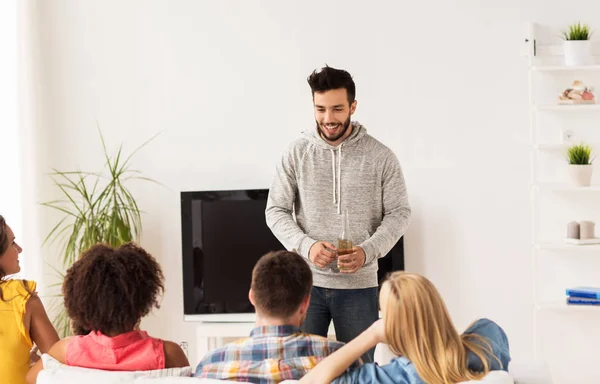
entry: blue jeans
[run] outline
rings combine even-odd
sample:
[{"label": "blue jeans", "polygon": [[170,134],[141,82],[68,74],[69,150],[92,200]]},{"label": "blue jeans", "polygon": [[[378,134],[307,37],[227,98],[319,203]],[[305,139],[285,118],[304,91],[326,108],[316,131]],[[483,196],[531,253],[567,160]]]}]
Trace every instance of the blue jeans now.
[{"label": "blue jeans", "polygon": [[[313,286],[307,316],[302,328],[304,332],[327,337],[328,330],[331,320],[333,321],[337,340],[346,343],[353,339],[365,330],[378,319],[378,287],[359,289],[330,289]],[[374,347],[362,356],[363,362],[374,362]]]}]

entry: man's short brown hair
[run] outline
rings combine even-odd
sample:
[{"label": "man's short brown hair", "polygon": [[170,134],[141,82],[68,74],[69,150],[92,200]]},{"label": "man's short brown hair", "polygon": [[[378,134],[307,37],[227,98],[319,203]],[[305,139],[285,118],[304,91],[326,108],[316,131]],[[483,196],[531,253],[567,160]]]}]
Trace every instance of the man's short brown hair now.
[{"label": "man's short brown hair", "polygon": [[251,287],[256,310],[267,316],[279,318],[288,318],[296,312],[304,299],[310,294],[312,287],[312,273],[306,261],[301,256],[294,252],[284,251],[275,251],[267,254],[260,258],[253,270]]}]

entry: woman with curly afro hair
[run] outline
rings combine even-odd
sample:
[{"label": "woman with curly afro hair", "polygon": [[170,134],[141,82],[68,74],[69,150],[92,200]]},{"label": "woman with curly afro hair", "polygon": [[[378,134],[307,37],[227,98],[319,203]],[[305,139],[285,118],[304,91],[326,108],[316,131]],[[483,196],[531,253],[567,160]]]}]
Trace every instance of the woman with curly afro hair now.
[{"label": "woman with curly afro hair", "polygon": [[[162,271],[156,260],[141,247],[129,243],[116,248],[105,245],[95,245],[82,254],[81,258],[68,269],[62,288],[66,311],[71,320],[80,329],[89,330],[88,334],[75,336],[61,340],[52,347],[48,354],[60,362],[72,366],[113,371],[137,371],[181,367],[188,367],[189,363],[182,349],[176,343],[151,337],[144,331],[139,330],[139,324],[142,318],[154,308],[159,308],[159,300],[164,290],[164,279]],[[43,367],[41,360],[28,372],[27,383],[35,383],[38,373]]]}]

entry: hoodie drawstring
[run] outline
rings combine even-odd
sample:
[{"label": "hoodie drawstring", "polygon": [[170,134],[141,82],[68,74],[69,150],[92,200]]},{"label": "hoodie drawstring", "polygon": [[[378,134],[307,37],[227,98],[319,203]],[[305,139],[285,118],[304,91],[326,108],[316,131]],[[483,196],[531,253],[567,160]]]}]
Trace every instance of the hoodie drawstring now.
[{"label": "hoodie drawstring", "polygon": [[334,149],[330,149],[332,157],[332,185],[333,203],[336,204],[337,202],[337,210],[339,215],[341,212],[341,168],[342,146],[344,144],[340,144],[339,149],[338,163],[337,186],[337,200],[336,197],[336,175],[335,158],[335,154]]},{"label": "hoodie drawstring", "polygon": [[334,150],[332,149],[330,149],[331,154],[332,158],[332,186],[333,204],[337,203],[336,202],[336,189],[335,170],[335,157]]},{"label": "hoodie drawstring", "polygon": [[344,144],[340,144],[339,148],[338,167],[338,208],[338,214],[341,214],[341,167],[342,149],[342,145]]}]

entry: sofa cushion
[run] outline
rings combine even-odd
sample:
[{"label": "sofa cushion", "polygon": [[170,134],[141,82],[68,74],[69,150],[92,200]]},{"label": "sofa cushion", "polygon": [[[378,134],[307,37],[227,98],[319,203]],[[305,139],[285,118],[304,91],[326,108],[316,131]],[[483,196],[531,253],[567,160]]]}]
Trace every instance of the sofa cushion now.
[{"label": "sofa cushion", "polygon": [[[128,371],[107,371],[77,367],[73,367],[62,364],[45,353],[42,357],[44,368],[38,375],[37,384],[139,384],[182,384],[186,383],[193,384],[218,384],[235,383],[232,381],[218,380],[212,379],[200,379],[192,377],[192,367],[164,369],[160,370],[127,372]],[[287,380],[281,383],[295,383],[295,380]]]},{"label": "sofa cushion", "polygon": [[512,377],[508,372],[504,371],[490,371],[482,380],[476,381],[478,380],[473,380],[461,383],[462,384],[514,384],[514,381]]},{"label": "sofa cushion", "polygon": [[[514,381],[512,377],[508,372],[504,371],[492,371],[487,374],[485,378],[479,381],[471,381],[460,383],[463,384],[514,384]],[[390,349],[387,344],[379,343],[375,349],[375,353],[374,357],[376,362],[380,365],[384,365],[389,363],[392,359],[397,357]]]},{"label": "sofa cushion", "polygon": [[198,384],[198,380],[191,378],[192,374],[192,367],[174,368],[146,371],[107,371],[77,367],[68,366],[59,362],[45,353],[42,357],[44,368],[38,376],[37,383],[44,384],[56,384],[60,383],[64,384],[79,383],[91,384],[102,383],[110,384],[115,383],[137,383],[138,381],[151,379],[161,383],[160,379],[163,378],[174,379],[191,379]]}]

